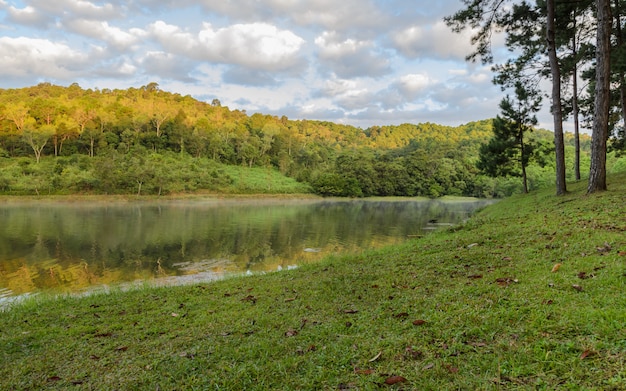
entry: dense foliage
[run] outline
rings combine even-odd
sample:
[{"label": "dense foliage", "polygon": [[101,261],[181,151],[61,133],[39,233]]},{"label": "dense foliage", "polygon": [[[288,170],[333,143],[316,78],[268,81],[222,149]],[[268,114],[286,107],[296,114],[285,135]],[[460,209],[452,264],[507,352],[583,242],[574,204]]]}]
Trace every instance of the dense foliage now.
[{"label": "dense foliage", "polygon": [[[492,120],[486,120],[455,127],[443,126],[430,123],[375,127],[364,129],[328,122],[289,119],[259,114],[248,115],[243,111],[223,107],[218,100],[208,103],[160,90],[157,84],[123,90],[86,90],[75,84],[65,87],[43,83],[29,88],[0,90],[0,192],[6,194],[49,194],[72,193],[119,194],[166,194],[204,190],[219,192],[313,192],[328,196],[426,196],[457,195],[486,197],[507,195],[522,190],[517,179],[505,177],[491,178],[481,175],[476,167],[479,148],[492,136]],[[547,178],[553,166],[549,143],[544,143],[543,152],[534,167],[529,167],[530,188],[550,182]],[[534,132],[533,137],[544,141],[552,139],[550,132]]]}]

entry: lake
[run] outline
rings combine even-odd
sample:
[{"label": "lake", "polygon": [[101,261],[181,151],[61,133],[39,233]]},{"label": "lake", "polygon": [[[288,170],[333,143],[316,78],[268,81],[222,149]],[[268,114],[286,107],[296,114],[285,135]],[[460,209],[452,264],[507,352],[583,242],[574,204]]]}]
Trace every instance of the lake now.
[{"label": "lake", "polygon": [[466,219],[470,214],[491,201],[428,201],[408,199],[369,199],[355,200],[333,199],[282,200],[274,199],[240,199],[222,200],[185,200],[89,203],[85,201],[74,202],[11,202],[0,206],[0,300],[40,292],[82,292],[113,285],[142,283],[175,284],[213,280],[227,275],[281,270],[316,261],[328,255],[355,252],[399,243]]}]

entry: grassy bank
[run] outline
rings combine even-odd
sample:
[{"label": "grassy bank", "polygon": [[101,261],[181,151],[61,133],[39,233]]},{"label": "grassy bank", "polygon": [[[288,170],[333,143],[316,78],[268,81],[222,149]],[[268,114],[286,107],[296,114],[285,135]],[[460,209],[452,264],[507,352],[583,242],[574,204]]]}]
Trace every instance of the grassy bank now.
[{"label": "grassy bank", "polygon": [[379,251],[332,259],[290,271],[227,280],[204,285],[168,288],[154,288],[87,297],[32,300],[0,314],[0,389],[36,389],[245,390],[398,389],[438,390],[445,389],[583,389],[626,390],[626,175],[610,177],[610,191],[600,195],[584,196],[585,183],[570,185],[571,194],[556,198],[550,190],[507,199],[484,210],[463,226]]}]

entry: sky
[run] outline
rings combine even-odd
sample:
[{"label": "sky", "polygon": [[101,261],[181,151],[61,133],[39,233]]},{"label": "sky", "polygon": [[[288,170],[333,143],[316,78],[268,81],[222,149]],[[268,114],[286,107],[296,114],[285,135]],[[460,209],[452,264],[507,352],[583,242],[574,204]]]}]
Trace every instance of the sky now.
[{"label": "sky", "polygon": [[[324,120],[362,127],[430,122],[452,126],[494,117],[499,113],[498,103],[507,94],[492,84],[491,66],[464,61],[471,50],[470,31],[460,34],[452,33],[442,20],[464,6],[460,0],[419,1],[411,0],[208,0],[0,0],[0,88],[21,88],[44,82],[67,86],[77,82],[82,88],[123,89],[157,83],[161,89],[209,102],[216,98],[228,108],[298,119]],[[539,114],[540,126],[551,129],[548,99],[544,99],[544,109]],[[506,53],[499,40],[494,45],[495,53]]]}]

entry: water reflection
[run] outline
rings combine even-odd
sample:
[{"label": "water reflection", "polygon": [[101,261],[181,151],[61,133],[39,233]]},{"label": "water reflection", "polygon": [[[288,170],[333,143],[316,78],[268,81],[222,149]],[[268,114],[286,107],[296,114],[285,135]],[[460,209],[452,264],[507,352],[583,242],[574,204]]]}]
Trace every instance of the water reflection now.
[{"label": "water reflection", "polygon": [[165,284],[218,278],[226,274],[276,270],[315,261],[331,253],[350,252],[401,242],[408,237],[420,235],[432,228],[459,222],[477,208],[485,205],[485,201],[454,202],[393,200],[295,200],[168,201],[150,203],[113,203],[99,204],[33,203],[0,205],[0,298],[40,291],[79,291],[93,286],[136,281],[155,280]]}]

